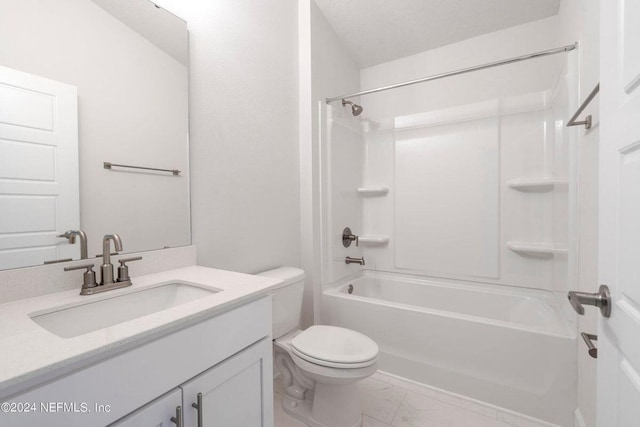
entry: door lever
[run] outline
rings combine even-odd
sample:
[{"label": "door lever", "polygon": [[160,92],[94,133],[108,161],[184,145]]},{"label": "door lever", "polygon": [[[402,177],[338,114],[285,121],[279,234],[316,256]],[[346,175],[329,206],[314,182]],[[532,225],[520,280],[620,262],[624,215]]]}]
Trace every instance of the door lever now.
[{"label": "door lever", "polygon": [[611,298],[609,288],[605,285],[601,285],[599,288],[599,292],[595,293],[589,293],[570,291],[567,296],[572,306],[577,313],[584,316],[584,305],[591,305],[600,308],[601,314],[606,318],[610,317],[611,311]]}]

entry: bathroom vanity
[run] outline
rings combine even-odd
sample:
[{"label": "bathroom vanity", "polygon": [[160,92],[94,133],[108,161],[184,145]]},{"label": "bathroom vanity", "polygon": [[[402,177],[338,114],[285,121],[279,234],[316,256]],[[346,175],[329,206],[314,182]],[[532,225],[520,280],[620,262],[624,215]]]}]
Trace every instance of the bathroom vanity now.
[{"label": "bathroom vanity", "polygon": [[0,399],[3,403],[0,424],[4,426],[131,426],[154,425],[172,426],[233,425],[269,427],[273,425],[271,318],[271,290],[280,283],[278,279],[254,276],[195,266],[137,277],[133,286],[92,296],[79,296],[78,290],[61,292],[0,305],[0,344],[4,350],[0,355]]}]

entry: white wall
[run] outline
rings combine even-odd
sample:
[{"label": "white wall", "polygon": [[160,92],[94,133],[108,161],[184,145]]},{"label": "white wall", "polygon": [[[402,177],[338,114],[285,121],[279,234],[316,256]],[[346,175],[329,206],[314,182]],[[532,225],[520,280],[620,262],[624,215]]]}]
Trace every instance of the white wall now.
[{"label": "white wall", "polygon": [[[544,19],[498,31],[361,70],[361,89],[365,90],[473,66],[533,52],[557,47],[557,16]],[[515,93],[527,93],[536,89],[547,90],[552,82],[542,76],[536,78],[536,71],[548,69],[550,62],[558,62],[557,56],[543,59],[495,68],[423,84],[415,85],[363,97],[362,102],[365,108],[363,116],[376,118],[381,117],[394,117],[485,100],[490,96],[509,96]],[[495,86],[496,77],[506,83],[503,87]],[[491,86],[486,88],[488,82]]]},{"label": "white wall", "polygon": [[198,249],[198,264],[242,272],[253,273],[283,265],[300,266],[300,219],[299,190],[297,14],[296,1],[222,0],[158,0],[158,4],[186,20],[190,33],[190,144],[193,240]]},{"label": "white wall", "polygon": [[[77,86],[79,102],[80,226],[88,235],[89,257],[102,252],[102,235],[118,232],[123,240],[124,252],[131,252],[171,246],[189,245],[190,241],[187,99],[187,68],[181,64],[89,0],[62,0],[51,3],[34,0],[0,0],[0,55],[2,65],[22,71]],[[102,166],[104,161],[183,170],[182,177],[108,171]]]},{"label": "white wall", "polygon": [[[512,179],[551,177],[568,178],[568,171],[555,166],[554,147],[562,145],[562,133],[553,132],[556,119],[549,110],[554,101],[553,94],[562,76],[571,53],[491,69],[362,97],[363,118],[372,122],[366,129],[367,155],[364,180],[367,185],[387,185],[393,189],[387,197],[364,198],[364,234],[392,236],[387,247],[365,247],[365,257],[369,258],[371,268],[551,290],[563,295],[567,290],[567,256],[531,256],[515,253],[507,248],[507,241],[551,243],[564,247],[568,245],[566,232],[553,225],[557,222],[567,225],[566,216],[554,221],[554,212],[567,212],[566,206],[558,204],[556,195],[563,190],[524,193],[507,187],[506,182]],[[506,29],[362,70],[362,89],[368,89],[538,51],[557,47],[557,17],[546,19]],[[456,153],[453,144],[446,144],[446,151],[434,151],[437,147],[425,140],[434,132],[442,138],[456,134],[470,120],[486,119],[490,117],[501,117],[495,125],[498,141],[491,159],[499,162],[494,170],[473,168],[478,164],[489,165],[487,161],[464,159],[479,142],[467,136],[461,141],[460,150]],[[450,174],[459,166],[455,177],[432,186],[445,171],[432,176],[435,166],[410,170],[399,150],[408,145],[398,140],[421,140],[412,150],[410,157],[420,155],[417,150],[431,150],[426,158],[450,156],[445,162],[459,162],[448,168]],[[439,224],[458,218],[442,235],[422,223],[440,211]],[[430,185],[432,197],[403,196],[411,182],[421,186]],[[395,187],[394,180],[404,179],[403,188]],[[422,232],[426,233],[422,242],[412,242]],[[464,179],[475,169],[475,180]],[[495,184],[495,192],[481,191]],[[450,182],[458,189],[452,197]],[[554,281],[560,269],[566,274]],[[478,238],[473,242],[469,239],[473,233]],[[416,216],[410,224],[407,215]],[[499,225],[494,221],[499,211]],[[447,215],[441,210],[452,209]],[[478,263],[482,256],[489,257]],[[452,208],[462,201],[458,209]]]},{"label": "white wall", "polygon": [[[584,114],[593,114],[593,128],[587,132],[583,127],[574,128],[578,138],[577,144],[579,151],[578,229],[579,250],[578,273],[578,290],[585,292],[596,292],[598,287],[598,187],[599,97],[596,97]],[[560,30],[559,39],[560,43],[579,42],[580,68],[580,101],[584,100],[599,80],[599,0],[562,0],[558,16],[558,22]],[[585,426],[596,427],[596,360],[589,356],[583,342],[578,340],[578,408]],[[596,333],[598,310],[585,310],[585,316],[578,316],[578,328],[580,332]],[[582,421],[577,421],[579,427]]]},{"label": "white wall", "polygon": [[[342,230],[347,226],[351,227],[354,233],[358,233],[361,226],[361,208],[353,202],[357,200],[354,189],[361,183],[363,168],[363,148],[361,136],[349,129],[350,125],[359,129],[359,121],[352,116],[349,107],[343,107],[337,102],[328,107],[325,101],[327,97],[358,91],[360,86],[360,70],[354,59],[338,37],[314,1],[311,1],[312,43],[313,126],[314,144],[320,144],[319,152],[322,157],[321,177],[323,188],[332,199],[326,206],[322,206],[323,212],[327,215],[324,220],[328,234],[322,237],[326,251],[322,253],[325,264],[329,266],[329,271],[337,270],[344,272],[359,270],[357,263],[347,266],[344,262],[345,255],[360,256],[361,252],[353,245],[348,249],[344,248],[341,241]],[[344,126],[333,120],[322,120],[320,117],[341,117]],[[335,277],[330,273],[326,280],[332,281]],[[330,127],[324,127],[328,122],[334,125]]]},{"label": "white wall", "polygon": [[320,223],[329,219],[326,215],[326,206],[321,206],[318,194],[325,189],[326,180],[321,182],[321,170],[326,162],[326,150],[321,149],[320,137],[324,135],[324,130],[320,130],[320,113],[327,111],[323,100],[327,97],[343,93],[357,91],[360,85],[360,70],[316,4],[314,0],[300,0],[298,4],[299,22],[300,92],[300,149],[301,215],[301,232],[303,267],[307,273],[303,315],[303,326],[313,323],[314,303],[319,304],[319,289],[322,282],[322,263],[326,256],[323,246]]}]

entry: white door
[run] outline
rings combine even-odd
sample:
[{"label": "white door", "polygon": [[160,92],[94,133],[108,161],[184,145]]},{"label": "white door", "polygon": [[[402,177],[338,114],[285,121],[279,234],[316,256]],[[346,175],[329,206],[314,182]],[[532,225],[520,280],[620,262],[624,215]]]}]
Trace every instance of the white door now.
[{"label": "white door", "polygon": [[55,237],[60,233],[79,227],[78,129],[77,96],[76,87],[0,66],[0,269],[11,268],[40,264],[48,260],[79,257],[78,245],[69,245],[67,240]]},{"label": "white door", "polygon": [[[198,376],[182,386],[184,409],[184,427],[273,427],[273,397],[272,356],[271,358],[272,346],[270,339],[264,339]],[[202,394],[200,400],[202,407],[198,410],[191,405],[198,403],[198,394]],[[199,410],[202,418],[202,426],[198,422]]]},{"label": "white door", "polygon": [[601,2],[601,54],[600,187],[600,229],[599,274],[601,282],[610,286],[613,301],[610,319],[600,317],[598,329],[598,427],[636,427],[640,425],[640,0],[607,0]]}]

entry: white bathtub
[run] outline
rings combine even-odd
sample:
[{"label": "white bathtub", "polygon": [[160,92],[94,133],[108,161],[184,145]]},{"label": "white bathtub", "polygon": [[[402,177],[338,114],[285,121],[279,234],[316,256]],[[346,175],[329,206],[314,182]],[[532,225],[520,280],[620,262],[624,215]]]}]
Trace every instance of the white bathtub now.
[{"label": "white bathtub", "polygon": [[[576,400],[576,336],[561,315],[552,292],[481,284],[466,284],[435,281],[403,275],[366,271],[359,276],[323,291],[322,312],[323,323],[351,328],[369,336],[377,342],[381,350],[379,362],[380,370],[563,426],[572,426]],[[348,293],[351,284],[353,291]]]}]

